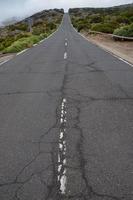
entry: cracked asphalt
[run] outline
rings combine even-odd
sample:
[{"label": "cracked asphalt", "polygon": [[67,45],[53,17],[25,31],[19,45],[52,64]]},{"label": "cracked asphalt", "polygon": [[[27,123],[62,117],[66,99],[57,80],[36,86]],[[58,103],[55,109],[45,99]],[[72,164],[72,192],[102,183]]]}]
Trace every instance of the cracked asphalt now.
[{"label": "cracked asphalt", "polygon": [[[83,39],[72,27],[70,21],[69,16],[65,14],[61,25],[57,32],[50,38],[4,64],[0,68],[0,200],[58,200],[62,199],[83,200],[133,200],[133,68],[92,44]],[[62,99],[66,99],[65,124],[60,124],[61,108]],[[61,127],[65,127],[62,145],[65,143],[65,153],[59,150],[59,140]],[[64,168],[65,170],[66,182],[62,184],[58,177],[62,177]],[[65,155],[65,163],[59,173],[58,169],[61,162],[62,163]],[[61,187],[64,187],[65,192],[61,193]],[[59,152],[61,160],[58,160]]]}]

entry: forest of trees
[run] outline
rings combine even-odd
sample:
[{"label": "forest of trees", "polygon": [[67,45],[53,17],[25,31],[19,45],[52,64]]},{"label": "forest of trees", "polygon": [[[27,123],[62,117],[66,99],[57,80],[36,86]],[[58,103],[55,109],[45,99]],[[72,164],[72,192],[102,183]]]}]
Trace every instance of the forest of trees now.
[{"label": "forest of trees", "polygon": [[126,5],[108,8],[80,8],[70,9],[69,11],[71,18],[73,26],[80,32],[82,30],[86,30],[86,31],[90,30],[95,31],[114,34],[116,35],[129,37],[133,37],[133,4],[130,4]]}]

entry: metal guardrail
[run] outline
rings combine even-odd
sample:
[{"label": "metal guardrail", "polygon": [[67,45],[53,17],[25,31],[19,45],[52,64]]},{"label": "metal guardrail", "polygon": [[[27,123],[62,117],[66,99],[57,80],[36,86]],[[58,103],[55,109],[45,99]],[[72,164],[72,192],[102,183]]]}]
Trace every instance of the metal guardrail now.
[{"label": "metal guardrail", "polygon": [[133,41],[133,37],[128,37],[120,36],[112,34],[109,34],[101,32],[93,31],[89,31],[89,33],[94,33],[98,34],[111,36],[114,40],[128,41]]}]

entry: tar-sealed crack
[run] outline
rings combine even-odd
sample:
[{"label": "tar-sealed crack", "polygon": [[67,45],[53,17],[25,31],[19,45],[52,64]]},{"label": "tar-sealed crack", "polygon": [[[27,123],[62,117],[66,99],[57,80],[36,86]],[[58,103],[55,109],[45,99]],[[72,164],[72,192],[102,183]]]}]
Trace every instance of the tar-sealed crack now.
[{"label": "tar-sealed crack", "polygon": [[[97,200],[121,200],[125,198],[115,196],[108,194],[99,193],[94,189],[89,180],[89,176],[86,171],[86,162],[84,152],[84,133],[80,122],[82,102],[85,104],[90,103],[97,101],[108,101],[133,100],[129,96],[125,95],[125,97],[103,97],[99,98],[86,96],[81,95],[77,90],[67,87],[68,77],[72,75],[72,73],[70,74],[68,70],[70,63],[68,59],[64,59],[64,74],[60,90],[56,91],[59,95],[59,100],[57,106],[55,110],[55,122],[40,136],[38,141],[33,142],[38,148],[36,155],[27,163],[21,169],[16,176],[13,181],[9,182],[1,183],[0,188],[5,187],[9,187],[13,185],[17,185],[17,188],[14,193],[12,200],[22,200],[20,193],[25,185],[29,183],[34,177],[38,178],[41,184],[46,190],[44,190],[42,199],[49,200],[72,199],[79,200],[77,199],[89,200],[93,200],[93,198]],[[76,116],[74,120],[74,129],[79,137],[77,141],[75,141],[77,154],[78,165],[74,167],[69,163],[67,163],[67,112],[69,112],[69,104],[72,104],[76,111]],[[69,179],[67,179],[67,171],[69,170],[78,171],[81,175],[82,180],[84,184],[84,189],[75,193],[70,195],[67,189],[67,185],[69,185]],[[23,176],[24,171],[32,166],[37,161],[40,156],[45,154],[50,156],[51,162],[47,167],[40,170],[34,171],[26,178],[24,180],[20,180],[20,177]],[[59,130],[59,136],[56,141],[48,142],[44,142],[44,137],[51,133],[51,131],[56,128]],[[47,95],[53,98],[53,91],[37,91],[21,92],[12,92],[0,94],[1,95],[31,94],[36,93],[47,93]],[[43,178],[42,174],[44,173],[48,174],[48,170],[52,171],[51,181],[49,182]],[[43,144],[47,144],[50,143],[52,147],[51,151],[42,151],[41,146]],[[88,66],[93,71],[99,71],[95,68],[93,69],[94,62],[91,63],[84,66],[87,68]],[[72,96],[67,93],[73,91],[75,95]],[[64,50],[67,51],[67,45]],[[70,135],[73,133],[69,133]]]},{"label": "tar-sealed crack", "polygon": [[[51,142],[51,143],[52,149],[51,151],[42,151],[41,149],[41,145],[43,142],[44,137],[46,137],[53,129],[58,127],[58,107],[56,108],[55,117],[55,123],[44,132],[40,137],[38,141],[31,142],[36,145],[37,145],[38,149],[38,151],[34,157],[22,167],[18,173],[12,181],[0,183],[0,189],[4,187],[8,188],[8,189],[13,186],[17,188],[14,193],[13,197],[9,199],[16,200],[20,200],[24,198],[22,197],[21,199],[21,192],[24,187],[35,177],[37,179],[39,179],[44,188],[47,188],[47,191],[42,195],[46,198],[44,199],[50,199],[52,195],[52,197],[57,196],[58,190],[58,186],[57,175],[58,177],[57,170],[57,161],[56,159],[58,155],[57,154],[57,142],[59,141],[53,142]],[[51,159],[51,163],[46,166],[46,168],[43,168],[39,170],[34,170],[33,168],[32,173],[31,171],[25,179],[25,171],[30,169],[30,168],[34,166],[37,162],[39,166],[39,158],[44,155],[48,155]],[[48,174],[47,173],[49,169],[50,170],[52,175],[52,179],[51,179],[50,183],[47,183],[43,180],[42,175],[44,173]]]},{"label": "tar-sealed crack", "polygon": [[[67,191],[65,195],[63,197],[66,199],[85,199],[83,200],[93,199],[94,197],[98,199],[100,198],[100,200],[104,199],[109,200],[120,200],[122,199],[116,196],[106,194],[98,193],[95,191],[89,182],[86,171],[85,166],[86,168],[86,163],[84,155],[83,147],[84,143],[84,137],[82,128],[80,126],[80,120],[81,106],[80,101],[76,100],[74,102],[71,98],[70,103],[75,106],[77,113],[75,119],[74,129],[76,130],[77,134],[79,134],[79,139],[78,139],[76,147],[77,153],[75,156],[77,155],[78,159],[77,157],[79,163],[77,167],[72,167],[67,165],[67,169],[69,170],[80,171],[81,175],[83,181],[85,186],[84,190],[80,191],[76,191],[78,192],[75,194],[69,194],[69,191]],[[67,184],[69,185],[69,181]],[[76,182],[75,183],[76,185]]]},{"label": "tar-sealed crack", "polygon": [[77,150],[79,157],[78,155],[79,164],[79,168],[81,175],[82,178],[84,182],[85,187],[82,193],[79,192],[77,196],[84,197],[82,198],[86,200],[89,199],[93,199],[93,197],[102,199],[113,200],[121,200],[122,198],[116,196],[105,194],[99,193],[94,190],[89,181],[86,171],[86,161],[84,155],[84,146],[83,148],[84,142],[84,138],[83,131],[80,125],[80,119],[81,107],[80,102],[76,103],[75,103],[77,111],[76,122],[74,126],[74,127],[77,131],[79,134],[79,140],[77,142]]}]

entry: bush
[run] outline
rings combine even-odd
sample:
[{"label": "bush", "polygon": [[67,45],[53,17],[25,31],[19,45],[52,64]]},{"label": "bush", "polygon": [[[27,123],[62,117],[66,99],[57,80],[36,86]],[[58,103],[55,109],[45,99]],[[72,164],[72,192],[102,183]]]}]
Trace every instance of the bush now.
[{"label": "bush", "polygon": [[40,38],[41,40],[48,37],[49,34],[47,33],[42,33],[41,35],[40,33]]},{"label": "bush", "polygon": [[12,36],[6,36],[3,41],[3,42],[0,43],[5,47],[3,48],[5,48],[11,45],[15,40],[16,39]]},{"label": "bush", "polygon": [[16,27],[17,30],[26,31],[28,30],[28,24],[24,23],[20,23],[22,24],[17,24]]},{"label": "bush", "polygon": [[86,30],[90,29],[91,26],[88,20],[83,18],[77,19],[72,18],[72,21],[73,25],[78,31],[79,33],[82,29]]},{"label": "bush", "polygon": [[127,17],[121,16],[117,16],[116,21],[120,24],[128,24],[129,23],[129,19]]},{"label": "bush", "polygon": [[49,30],[56,29],[56,24],[52,22],[48,22],[50,23],[47,23],[47,30]]},{"label": "bush", "polygon": [[124,26],[115,30],[114,33],[115,35],[129,37],[133,37],[133,24],[125,26]]},{"label": "bush", "polygon": [[22,32],[19,34],[15,35],[15,40],[16,40],[27,37],[31,36],[31,33],[27,32]]},{"label": "bush", "polygon": [[79,33],[81,30],[86,30],[90,29],[91,25],[90,27],[90,24],[84,24],[80,23],[81,24],[78,24],[77,28]]},{"label": "bush", "polygon": [[112,27],[112,24],[108,23],[100,23],[96,24],[93,24],[91,28],[91,30],[105,33],[113,33],[114,29],[115,29],[113,25]]},{"label": "bush", "polygon": [[38,27],[33,27],[33,34],[35,35],[39,35],[46,32],[46,27],[42,26],[36,26]]},{"label": "bush", "polygon": [[4,48],[4,46],[1,42],[0,44],[0,50],[1,52]]},{"label": "bush", "polygon": [[41,25],[45,22],[41,19],[39,19],[34,22],[34,26]]},{"label": "bush", "polygon": [[8,31],[16,31],[14,30],[27,31],[28,29],[28,25],[25,23],[17,23],[19,24],[9,25],[8,29],[10,30]]},{"label": "bush", "polygon": [[133,16],[128,19],[130,19],[130,23],[133,23]]},{"label": "bush", "polygon": [[41,37],[39,36],[33,36],[32,34],[32,36],[24,38],[22,38],[16,41],[10,46],[3,50],[3,53],[14,53],[24,50],[26,48],[32,47],[33,45],[34,44],[40,41],[41,39]]},{"label": "bush", "polygon": [[99,23],[103,22],[103,18],[98,14],[94,14],[90,16],[89,19],[90,23]]}]

